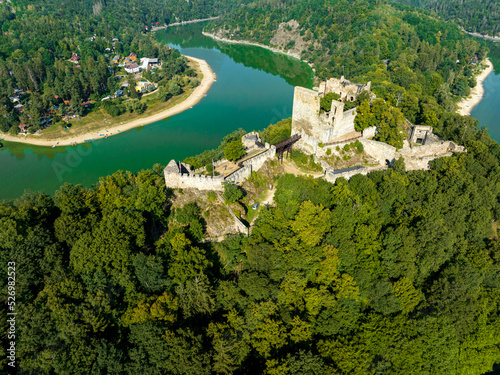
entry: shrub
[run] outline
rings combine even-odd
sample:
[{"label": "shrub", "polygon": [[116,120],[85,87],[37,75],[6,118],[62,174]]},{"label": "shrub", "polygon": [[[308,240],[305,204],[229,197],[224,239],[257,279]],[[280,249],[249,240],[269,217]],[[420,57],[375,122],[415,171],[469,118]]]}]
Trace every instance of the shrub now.
[{"label": "shrub", "polygon": [[322,148],[323,146],[324,148],[324,144],[321,142],[317,145]]},{"label": "shrub", "polygon": [[331,155],[332,152],[330,148],[327,148],[326,153],[326,155]]},{"label": "shrub", "polygon": [[[213,191],[209,191],[207,194],[207,201],[210,202],[214,202],[216,198],[216,193]],[[208,214],[208,211],[205,212]]]},{"label": "shrub", "polygon": [[225,146],[224,152],[224,155],[226,159],[234,162],[245,155],[245,150],[241,140],[238,140],[230,142]]},{"label": "shrub", "polygon": [[346,152],[348,152],[350,149],[350,144],[346,144],[343,146],[343,150]]},{"label": "shrub", "polygon": [[243,197],[243,193],[240,188],[236,185],[234,184],[228,183],[224,185],[224,196],[225,200],[229,203],[233,203],[238,201]]},{"label": "shrub", "polygon": [[358,153],[363,153],[364,149],[363,144],[358,140],[356,140],[355,144],[354,144],[357,149]]}]

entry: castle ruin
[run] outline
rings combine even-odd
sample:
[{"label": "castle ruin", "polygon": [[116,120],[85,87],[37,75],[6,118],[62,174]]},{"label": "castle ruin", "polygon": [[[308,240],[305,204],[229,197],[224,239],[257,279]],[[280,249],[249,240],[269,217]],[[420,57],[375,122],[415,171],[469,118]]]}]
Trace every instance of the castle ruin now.
[{"label": "castle ruin", "polygon": [[[294,94],[292,121],[292,135],[299,133],[303,136],[298,146],[311,153],[315,153],[320,143],[325,144],[349,135],[354,137],[362,135],[355,130],[354,121],[356,114],[356,107],[344,112],[344,106],[346,101],[354,101],[361,92],[370,90],[371,83],[365,84],[355,84],[348,81],[341,77],[341,80],[332,78],[327,81],[320,84],[318,91],[308,89],[301,87],[295,87]],[[331,107],[328,111],[321,113],[321,99],[330,93],[337,93],[340,97],[340,101],[332,100]]]},{"label": "castle ruin", "polygon": [[[276,147],[267,143],[263,145],[257,132],[252,132],[242,136],[242,142],[248,155],[237,162],[236,168],[230,169],[225,173],[215,176],[208,175],[203,173],[206,169],[205,167],[195,170],[189,165],[171,160],[164,170],[165,183],[168,188],[193,188],[201,190],[205,190],[224,191],[224,183],[232,183],[239,184],[248,179],[253,171],[257,171],[263,166],[266,161],[274,158],[276,154]],[[224,159],[215,163],[215,167],[223,166],[227,163],[234,167],[234,164]],[[221,168],[224,172],[226,168]]]},{"label": "castle ruin", "polygon": [[359,84],[353,83],[345,79],[342,75],[340,79],[332,78],[324,82],[319,85],[319,93],[325,95],[329,93],[335,93],[339,95],[342,102],[350,101],[354,101],[361,92],[366,91],[370,92],[371,86],[371,81],[366,84]]}]

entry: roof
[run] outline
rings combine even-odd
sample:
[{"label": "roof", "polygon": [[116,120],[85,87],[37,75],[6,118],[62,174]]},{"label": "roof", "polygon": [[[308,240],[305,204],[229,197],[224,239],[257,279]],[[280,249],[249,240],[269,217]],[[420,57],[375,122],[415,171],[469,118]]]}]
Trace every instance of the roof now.
[{"label": "roof", "polygon": [[140,66],[135,63],[131,63],[133,64],[129,64],[124,68],[129,69],[134,69],[139,67]]}]

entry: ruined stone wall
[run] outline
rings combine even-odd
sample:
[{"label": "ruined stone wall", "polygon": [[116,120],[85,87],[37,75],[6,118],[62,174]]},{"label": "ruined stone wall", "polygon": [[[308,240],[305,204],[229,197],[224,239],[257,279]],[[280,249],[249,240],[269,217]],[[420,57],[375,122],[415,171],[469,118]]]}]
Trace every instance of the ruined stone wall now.
[{"label": "ruined stone wall", "polygon": [[342,116],[341,121],[334,121],[333,133],[327,142],[333,139],[341,137],[344,135],[355,131],[354,120],[357,113],[355,108],[351,108],[353,109],[343,112]]},{"label": "ruined stone wall", "polygon": [[308,154],[316,154],[319,147],[319,145],[318,147],[320,141],[313,137],[306,134],[301,133],[297,130],[292,128],[291,136],[292,134],[292,136],[298,133],[301,134],[301,139],[297,142],[295,143],[293,147],[304,152]]},{"label": "ruined stone wall", "polygon": [[195,188],[201,190],[213,190],[224,191],[222,183],[224,180],[224,176],[217,176],[213,177],[208,175],[196,174],[192,172],[186,171],[181,172],[178,164],[173,160],[164,168],[164,174],[166,186],[170,188]]},{"label": "ruined stone wall", "polygon": [[385,143],[380,142],[363,138],[358,139],[362,144],[366,153],[375,159],[382,165],[386,165],[386,160],[393,161],[395,157],[396,153],[396,148]]},{"label": "ruined stone wall", "polygon": [[404,158],[407,170],[412,170],[429,169],[429,162],[440,157],[450,156],[456,152],[466,152],[465,148],[451,141],[441,141],[443,142],[427,144],[422,146],[415,146],[412,148],[404,148],[398,151],[395,155],[396,158],[402,157]]},{"label": "ruined stone wall", "polygon": [[243,162],[244,167],[238,170],[227,176],[226,175],[225,181],[239,184],[250,177],[252,171],[258,171],[263,165],[266,161],[271,159],[275,157],[276,153],[276,146],[270,146],[270,148],[254,157],[248,159]]},{"label": "ruined stone wall", "polygon": [[327,143],[344,135],[355,131],[354,121],[357,112],[355,108],[344,112],[344,103],[342,102],[333,100],[329,113],[319,114],[320,108],[320,97],[316,91],[311,90],[300,87],[295,87],[294,96],[292,122],[292,135],[299,133],[303,136],[297,147],[307,152],[316,153],[318,143]]},{"label": "ruined stone wall", "polygon": [[333,92],[339,94],[342,100],[347,101],[351,101],[355,100],[359,93],[366,90],[369,91],[371,87],[371,82],[365,85],[359,85],[346,80],[343,75],[340,79],[331,78],[325,82],[322,82],[319,87],[319,91],[325,94]]},{"label": "ruined stone wall", "polygon": [[374,138],[377,133],[377,128],[376,126],[372,126],[372,127],[365,128],[362,132],[362,137],[368,139]]},{"label": "ruined stone wall", "polygon": [[334,169],[333,168],[327,169],[324,179],[331,183],[335,183],[336,179],[342,177],[348,180],[353,176],[359,174],[367,175],[369,173],[370,169],[364,167],[362,168],[350,170],[342,173],[335,173]]},{"label": "ruined stone wall", "polygon": [[165,180],[168,187],[175,188],[195,188],[201,190],[212,190],[223,191],[224,189],[222,183],[224,181],[224,177],[222,175],[213,177],[211,176],[199,174],[165,174]]},{"label": "ruined stone wall", "polygon": [[301,87],[296,86],[294,90],[294,96],[292,116],[292,128],[301,133],[320,139],[320,134],[317,133],[317,128],[321,125],[319,120],[320,98],[317,92]]}]

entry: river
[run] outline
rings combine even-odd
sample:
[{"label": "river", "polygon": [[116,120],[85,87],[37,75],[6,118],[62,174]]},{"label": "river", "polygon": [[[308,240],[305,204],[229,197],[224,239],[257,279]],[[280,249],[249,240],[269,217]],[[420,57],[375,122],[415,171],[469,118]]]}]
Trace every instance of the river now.
[{"label": "river", "polygon": [[311,87],[313,82],[313,74],[308,65],[296,59],[257,47],[215,42],[201,34],[202,23],[169,28],[156,33],[157,38],[178,49],[184,54],[206,60],[217,75],[217,79],[205,98],[191,109],[167,119],[125,132],[119,135],[75,147],[62,147],[50,148],[4,142],[4,148],[0,150],[0,199],[11,199],[21,196],[25,190],[43,191],[51,196],[64,181],[89,187],[98,182],[99,177],[109,175],[120,169],[135,172],[152,167],[156,163],[166,164],[172,159],[180,160],[218,146],[224,136],[240,127],[247,131],[260,130],[277,121],[291,116],[293,96],[293,87],[297,85]]},{"label": "river", "polygon": [[500,74],[496,74],[493,72],[483,81],[484,91],[484,96],[478,105],[474,107],[471,112],[471,116],[479,120],[480,126],[487,127],[492,139],[500,143],[500,105],[498,105],[500,96]]}]

